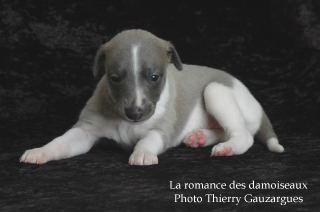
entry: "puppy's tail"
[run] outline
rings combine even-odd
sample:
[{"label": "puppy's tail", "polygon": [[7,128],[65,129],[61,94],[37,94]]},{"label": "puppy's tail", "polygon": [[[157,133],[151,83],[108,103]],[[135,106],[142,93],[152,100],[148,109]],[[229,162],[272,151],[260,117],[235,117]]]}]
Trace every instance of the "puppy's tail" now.
[{"label": "puppy's tail", "polygon": [[259,130],[257,131],[256,135],[257,139],[264,143],[271,152],[276,152],[280,153],[284,151],[284,147],[280,144],[279,143],[278,139],[274,131],[270,121],[264,111],[263,110],[263,115]]}]

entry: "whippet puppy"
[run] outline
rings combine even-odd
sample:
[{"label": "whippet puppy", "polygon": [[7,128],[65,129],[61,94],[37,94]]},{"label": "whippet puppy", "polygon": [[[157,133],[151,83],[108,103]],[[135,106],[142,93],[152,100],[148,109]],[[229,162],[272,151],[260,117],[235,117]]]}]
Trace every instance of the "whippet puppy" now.
[{"label": "whippet puppy", "polygon": [[243,154],[252,146],[255,136],[264,143],[271,152],[283,152],[284,148],[280,144],[269,120],[261,106],[244,85],[228,73],[208,67],[182,64],[179,55],[172,44],[146,31],[140,30],[128,30],[120,33],[99,48],[94,61],[93,75],[101,78],[92,96],[87,102],[79,117],[78,122],[63,135],[54,139],[44,146],[26,151],[20,158],[20,162],[42,164],[52,160],[57,160],[71,157],[88,152],[98,139],[104,137],[111,139],[123,145],[134,148],[129,160],[130,165],[149,165],[158,164],[158,155],[168,149],[183,143],[193,148],[214,145],[210,156],[227,156]]}]

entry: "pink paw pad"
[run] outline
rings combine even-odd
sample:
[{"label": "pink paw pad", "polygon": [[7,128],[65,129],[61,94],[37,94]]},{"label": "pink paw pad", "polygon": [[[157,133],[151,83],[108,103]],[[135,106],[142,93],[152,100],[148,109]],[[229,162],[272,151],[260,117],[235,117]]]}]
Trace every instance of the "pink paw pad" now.
[{"label": "pink paw pad", "polygon": [[211,156],[231,156],[232,154],[232,147],[228,145],[225,145],[218,147],[213,150]]},{"label": "pink paw pad", "polygon": [[195,148],[201,146],[203,146],[204,145],[206,141],[206,137],[205,133],[201,130],[198,130],[193,132],[185,138],[184,142],[187,146]]}]

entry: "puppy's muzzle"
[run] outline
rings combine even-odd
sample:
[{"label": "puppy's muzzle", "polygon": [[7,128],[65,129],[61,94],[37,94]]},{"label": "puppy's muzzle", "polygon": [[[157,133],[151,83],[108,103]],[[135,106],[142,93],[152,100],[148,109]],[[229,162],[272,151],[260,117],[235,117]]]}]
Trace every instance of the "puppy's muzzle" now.
[{"label": "puppy's muzzle", "polygon": [[142,117],[144,113],[144,112],[143,108],[135,106],[131,107],[125,108],[125,114],[127,117],[129,119],[133,121],[139,121]]}]

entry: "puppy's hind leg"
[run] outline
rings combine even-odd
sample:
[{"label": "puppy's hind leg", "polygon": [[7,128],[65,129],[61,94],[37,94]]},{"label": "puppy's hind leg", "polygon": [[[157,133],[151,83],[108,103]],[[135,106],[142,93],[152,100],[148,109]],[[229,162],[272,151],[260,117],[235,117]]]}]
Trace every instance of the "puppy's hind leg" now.
[{"label": "puppy's hind leg", "polygon": [[61,136],[56,138],[47,144],[42,147],[31,149],[24,152],[20,159],[20,162],[38,164],[43,164],[49,161],[53,160],[57,160],[72,157],[81,154],[85,153],[90,150],[90,149],[94,144],[97,139],[97,137],[93,135],[87,130],[83,129],[79,127],[69,129],[66,133]]},{"label": "puppy's hind leg", "polygon": [[236,101],[230,88],[220,83],[213,82],[208,84],[204,91],[204,95],[205,105],[207,110],[218,122],[223,129],[226,137],[226,141],[218,144],[213,147],[212,152],[212,156],[224,156],[237,155],[241,154],[245,152],[252,146],[253,142],[253,137],[247,129],[245,125],[245,121],[243,117],[239,107]]}]

